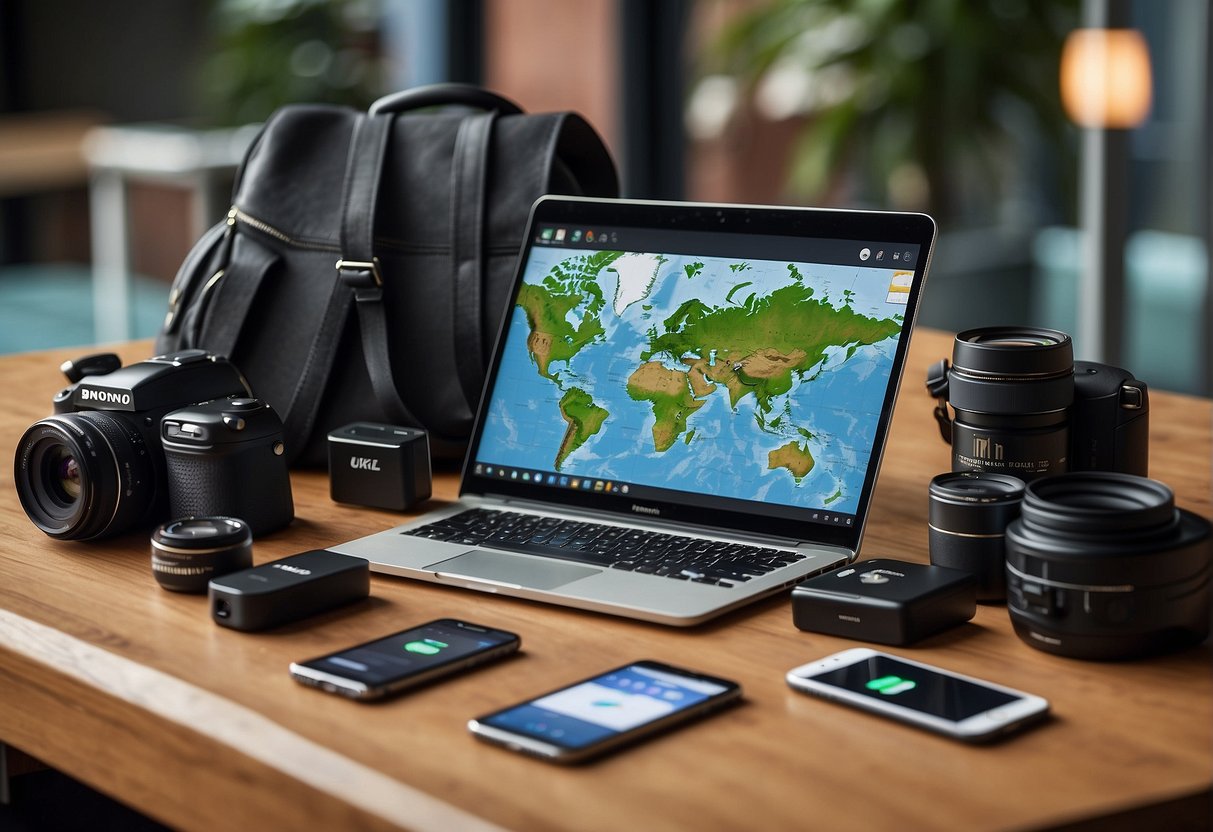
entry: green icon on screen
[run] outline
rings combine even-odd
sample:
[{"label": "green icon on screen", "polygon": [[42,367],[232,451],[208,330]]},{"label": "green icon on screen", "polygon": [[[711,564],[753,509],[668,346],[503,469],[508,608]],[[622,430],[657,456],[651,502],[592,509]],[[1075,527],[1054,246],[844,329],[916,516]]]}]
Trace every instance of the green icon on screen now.
[{"label": "green icon on screen", "polygon": [[864,686],[868,689],[876,691],[883,695],[890,696],[905,692],[913,689],[917,686],[914,681],[905,679],[894,675],[890,675],[877,678],[870,681]]},{"label": "green icon on screen", "polygon": [[420,641],[415,641],[409,642],[404,645],[404,649],[409,652],[425,655],[435,655],[448,646],[447,644],[433,639],[425,639]]}]

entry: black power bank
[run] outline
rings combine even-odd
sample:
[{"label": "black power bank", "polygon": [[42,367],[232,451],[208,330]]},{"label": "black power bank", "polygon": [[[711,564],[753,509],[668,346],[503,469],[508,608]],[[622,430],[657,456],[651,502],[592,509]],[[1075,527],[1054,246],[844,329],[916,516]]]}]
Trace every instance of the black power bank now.
[{"label": "black power bank", "polygon": [[208,591],[211,614],[217,625],[250,632],[281,625],[369,596],[369,561],[324,550],[313,550],[212,579],[209,583]]},{"label": "black power bank", "polygon": [[976,610],[976,582],[972,574],[954,569],[890,559],[871,559],[815,576],[796,586],[792,591],[794,624],[798,629],[891,645],[907,645],[933,634],[972,619]]}]

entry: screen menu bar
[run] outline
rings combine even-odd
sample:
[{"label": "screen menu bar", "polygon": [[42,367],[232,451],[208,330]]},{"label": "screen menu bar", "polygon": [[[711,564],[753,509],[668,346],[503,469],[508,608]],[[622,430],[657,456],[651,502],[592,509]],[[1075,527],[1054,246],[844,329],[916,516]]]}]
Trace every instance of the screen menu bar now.
[{"label": "screen menu bar", "polygon": [[630,227],[576,227],[542,223],[535,229],[534,246],[592,250],[614,249],[622,251],[724,257],[745,257],[768,260],[782,260],[874,268],[911,269],[918,266],[920,245],[874,240],[848,240],[772,235],[653,229]]}]

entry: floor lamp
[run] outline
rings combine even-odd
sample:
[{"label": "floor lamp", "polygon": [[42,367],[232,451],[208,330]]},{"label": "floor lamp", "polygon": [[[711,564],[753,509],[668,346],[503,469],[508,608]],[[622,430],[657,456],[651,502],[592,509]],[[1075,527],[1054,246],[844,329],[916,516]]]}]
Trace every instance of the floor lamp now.
[{"label": "floor lamp", "polygon": [[1128,230],[1129,130],[1143,123],[1150,110],[1152,81],[1149,54],[1144,38],[1138,31],[1127,28],[1128,3],[1121,0],[1089,0],[1084,5],[1084,28],[1070,33],[1063,48],[1060,80],[1063,105],[1070,118],[1084,129],[1080,155],[1080,222],[1083,232],[1082,264],[1078,288],[1076,351],[1081,358],[1123,365],[1122,335],[1124,330],[1124,246]]}]

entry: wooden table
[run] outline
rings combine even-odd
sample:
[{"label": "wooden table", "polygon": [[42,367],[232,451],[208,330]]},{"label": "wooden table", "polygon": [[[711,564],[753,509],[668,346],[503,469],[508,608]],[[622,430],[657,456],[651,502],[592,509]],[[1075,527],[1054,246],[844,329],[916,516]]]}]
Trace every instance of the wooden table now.
[{"label": "wooden table", "polygon": [[[1004,606],[980,606],[973,622],[897,653],[1048,696],[1057,716],[1052,722],[994,747],[971,747],[790,691],[782,680],[785,670],[853,643],[794,630],[786,595],[687,631],[375,575],[369,601],[265,634],[244,634],[212,625],[204,598],[163,592],[150,577],[146,531],[99,543],[58,543],[28,523],[14,493],[9,456],[0,469],[0,739],[168,824],[189,829],[241,828],[596,829],[612,830],[759,829],[1024,828],[1119,812],[1207,791],[1213,769],[1213,686],[1208,648],[1132,663],[1088,663],[1038,653],[1014,637]],[[666,660],[740,680],[747,698],[740,707],[585,768],[563,769],[476,742],[464,728],[467,718],[641,656]],[[520,632],[524,655],[380,705],[363,705],[300,687],[287,676],[288,663],[442,616],[456,616]],[[950,464],[920,380],[929,362],[950,352],[950,339],[924,330],[916,335],[861,556],[927,560],[926,483]],[[1175,488],[1180,505],[1210,515],[1211,402],[1155,392],[1152,397],[1152,472]],[[319,472],[293,475],[298,518],[291,528],[256,543],[257,563],[395,525],[400,515],[334,505]],[[23,429],[48,412],[51,395],[62,383],[56,367],[67,351],[1,358],[0,448],[10,455]],[[455,477],[446,473],[435,482],[439,500],[456,494]],[[147,356],[142,342],[123,350],[128,361]]]}]

